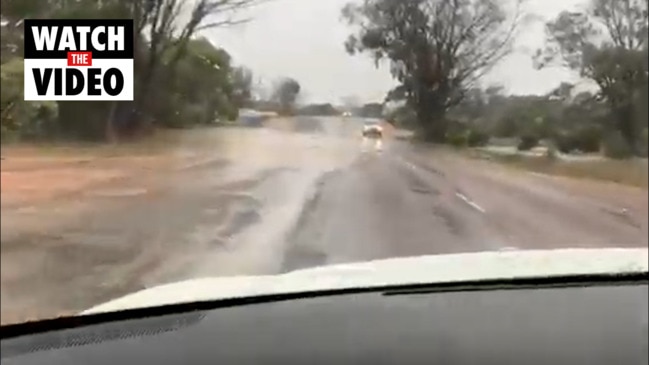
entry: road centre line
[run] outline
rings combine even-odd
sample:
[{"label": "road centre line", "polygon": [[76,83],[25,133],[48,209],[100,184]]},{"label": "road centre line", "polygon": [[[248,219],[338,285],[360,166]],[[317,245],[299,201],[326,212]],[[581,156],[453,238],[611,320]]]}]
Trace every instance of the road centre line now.
[{"label": "road centre line", "polygon": [[[456,192],[456,196],[468,205],[479,212],[485,215],[486,211],[486,210],[476,203],[463,194],[459,192]],[[399,156],[398,159],[404,164],[413,170],[417,170],[418,168],[416,165]]]},{"label": "road centre line", "polygon": [[476,210],[484,214],[485,213],[486,213],[485,209],[484,209],[474,202],[472,201],[462,193],[456,192],[456,196],[466,203],[467,204]]},{"label": "road centre line", "polygon": [[[479,212],[485,215],[486,211],[486,210],[476,203],[463,194],[459,192],[456,192],[456,196],[468,205]],[[419,168],[414,164],[408,161],[401,156],[397,158],[403,163],[409,167],[409,168],[415,170]]]}]

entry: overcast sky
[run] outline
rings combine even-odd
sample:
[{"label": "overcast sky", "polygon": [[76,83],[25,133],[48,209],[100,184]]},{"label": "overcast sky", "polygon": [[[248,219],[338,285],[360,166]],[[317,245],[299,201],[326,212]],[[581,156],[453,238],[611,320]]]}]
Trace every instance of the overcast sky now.
[{"label": "overcast sky", "polygon": [[[301,83],[306,101],[339,103],[341,97],[356,96],[365,101],[381,101],[394,83],[386,69],[376,69],[372,61],[366,56],[351,56],[346,53],[343,44],[350,32],[349,28],[340,21],[340,10],[350,0],[274,0],[254,8],[249,14],[254,19],[249,23],[225,29],[212,30],[204,34],[217,45],[231,53],[236,63],[248,66],[267,84],[282,76],[291,76]],[[544,93],[554,88],[562,81],[577,81],[568,71],[556,69],[537,71],[533,69],[529,52],[542,45],[543,35],[542,23],[530,26],[520,35],[518,44],[521,49],[504,60],[485,80],[487,84],[498,83],[504,86],[509,93],[524,94]],[[527,9],[535,14],[545,18],[553,17],[560,11],[583,5],[585,0],[528,0]]]}]

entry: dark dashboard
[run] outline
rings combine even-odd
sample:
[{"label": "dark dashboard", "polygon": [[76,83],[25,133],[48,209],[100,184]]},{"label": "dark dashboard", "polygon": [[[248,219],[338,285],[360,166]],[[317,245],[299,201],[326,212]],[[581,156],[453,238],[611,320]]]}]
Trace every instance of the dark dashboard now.
[{"label": "dark dashboard", "polygon": [[76,364],[309,364],[547,364],[560,365],[647,364],[647,328],[648,292],[646,279],[637,282],[559,287],[428,292],[424,291],[383,291],[333,295],[244,305],[96,324],[11,338],[2,333],[2,364],[30,365],[45,364],[71,365]]}]

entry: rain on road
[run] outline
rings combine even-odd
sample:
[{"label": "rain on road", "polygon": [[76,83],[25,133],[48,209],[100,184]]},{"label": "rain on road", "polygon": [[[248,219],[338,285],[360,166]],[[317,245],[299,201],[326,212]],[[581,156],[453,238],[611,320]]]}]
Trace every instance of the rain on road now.
[{"label": "rain on road", "polygon": [[[136,178],[85,191],[83,196],[69,197],[35,207],[3,206],[2,235],[2,323],[34,317],[46,317],[79,311],[130,292],[168,282],[208,276],[258,275],[275,274],[313,266],[405,256],[478,251],[568,247],[647,246],[646,191],[626,189],[612,201],[565,186],[558,179],[488,166],[489,162],[466,159],[444,151],[423,151],[404,141],[388,138],[380,152],[359,138],[363,120],[336,118],[297,118],[278,121],[269,128],[221,128],[189,134],[177,153],[191,161],[163,171],[153,170]],[[55,227],[46,228],[18,223],[33,220],[46,221],[58,216]],[[635,206],[620,206],[620,201],[636,202]]]}]

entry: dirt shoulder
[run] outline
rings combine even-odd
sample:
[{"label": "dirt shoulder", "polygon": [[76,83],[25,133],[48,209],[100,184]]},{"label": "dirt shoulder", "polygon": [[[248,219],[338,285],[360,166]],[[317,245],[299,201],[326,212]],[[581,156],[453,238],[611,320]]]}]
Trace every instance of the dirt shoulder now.
[{"label": "dirt shoulder", "polygon": [[91,188],[130,178],[146,175],[153,171],[163,171],[179,167],[183,162],[169,153],[156,153],[128,155],[127,151],[122,151],[117,147],[111,151],[104,147],[93,149],[44,149],[18,146],[13,148],[3,148],[3,158],[0,171],[0,192],[2,199],[2,210],[8,209],[50,202],[59,197],[69,197]]},{"label": "dirt shoulder", "polygon": [[128,194],[130,190],[138,189],[140,193],[155,193],[154,184],[158,174],[172,171],[190,163],[196,159],[191,157],[181,158],[169,152],[134,153],[131,149],[126,148],[101,146],[89,148],[62,147],[50,148],[14,146],[10,148],[3,147],[2,155],[3,159],[0,165],[0,197],[2,213],[2,244],[23,233],[46,232],[67,222],[78,220],[86,210],[92,208],[96,193],[104,191]]},{"label": "dirt shoulder", "polygon": [[[116,294],[141,289],[142,285],[137,279],[161,261],[159,256],[166,252],[156,245],[158,235],[172,238],[174,217],[159,223],[165,218],[155,215],[163,211],[171,217],[177,203],[167,195],[171,181],[163,176],[175,174],[178,170],[201,161],[199,155],[179,156],[174,153],[133,153],[116,150],[109,153],[103,146],[88,150],[72,149],[54,151],[21,147],[4,151],[1,167],[2,229],[2,323],[62,315],[88,305],[112,298]],[[163,227],[172,233],[148,232]],[[86,292],[76,296],[72,292]]]},{"label": "dirt shoulder", "polygon": [[529,155],[492,153],[484,150],[468,150],[462,152],[467,156],[473,158],[487,160],[500,163],[509,167],[550,175],[586,180],[608,182],[642,188],[646,190],[649,183],[649,172],[647,159],[614,160],[596,156],[568,156],[558,157],[552,160],[543,155],[537,156]]}]

